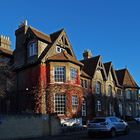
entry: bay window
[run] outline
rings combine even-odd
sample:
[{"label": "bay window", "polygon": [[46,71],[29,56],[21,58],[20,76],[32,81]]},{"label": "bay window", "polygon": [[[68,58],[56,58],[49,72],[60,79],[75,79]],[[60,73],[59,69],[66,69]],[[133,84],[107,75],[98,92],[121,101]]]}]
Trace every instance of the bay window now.
[{"label": "bay window", "polygon": [[78,75],[77,69],[73,68],[70,68],[70,74],[71,80],[76,80]]},{"label": "bay window", "polygon": [[54,69],[54,78],[55,82],[65,82],[66,75],[65,68],[64,66],[56,66]]}]

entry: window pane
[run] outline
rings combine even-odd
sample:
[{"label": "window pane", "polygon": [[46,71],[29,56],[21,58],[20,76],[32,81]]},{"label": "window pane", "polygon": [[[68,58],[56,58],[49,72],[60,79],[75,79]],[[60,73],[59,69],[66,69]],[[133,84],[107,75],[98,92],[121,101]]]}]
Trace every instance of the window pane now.
[{"label": "window pane", "polygon": [[131,90],[126,90],[126,97],[127,99],[131,99]]},{"label": "window pane", "polygon": [[77,111],[78,107],[78,96],[77,95],[73,95],[72,98],[72,109],[75,113]]},{"label": "window pane", "polygon": [[97,111],[101,111],[101,101],[98,100],[97,103]]},{"label": "window pane", "polygon": [[97,94],[101,94],[101,83],[100,82],[96,82],[96,92]]},{"label": "window pane", "polygon": [[73,68],[71,68],[70,71],[71,80],[76,80],[77,78],[77,76],[78,72],[77,74],[77,69]]},{"label": "window pane", "polygon": [[54,74],[55,82],[65,82],[65,67],[55,67]]},{"label": "window pane", "polygon": [[108,96],[111,96],[112,94],[112,87],[113,86],[109,85],[108,90]]},{"label": "window pane", "polygon": [[29,56],[32,56],[37,54],[37,46],[36,42],[32,42],[30,43],[29,43],[28,47],[28,51],[29,53],[28,52]]},{"label": "window pane", "polygon": [[84,99],[82,106],[82,116],[86,116],[86,103]]},{"label": "window pane", "polygon": [[55,112],[59,114],[65,114],[66,106],[66,96],[65,95],[57,94],[55,96]]}]

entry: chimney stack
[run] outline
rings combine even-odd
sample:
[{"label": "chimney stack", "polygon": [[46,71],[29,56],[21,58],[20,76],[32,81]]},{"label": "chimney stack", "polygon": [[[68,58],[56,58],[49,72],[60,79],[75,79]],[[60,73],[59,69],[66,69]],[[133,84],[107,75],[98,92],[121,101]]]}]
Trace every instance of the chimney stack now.
[{"label": "chimney stack", "polygon": [[8,50],[11,50],[11,42],[9,37],[8,36],[0,35],[0,47]]},{"label": "chimney stack", "polygon": [[92,57],[92,52],[89,50],[85,50],[83,54],[84,60],[88,59]]},{"label": "chimney stack", "polygon": [[24,26],[28,26],[28,22],[29,21],[25,20],[21,22],[19,26],[19,28],[23,27]]}]

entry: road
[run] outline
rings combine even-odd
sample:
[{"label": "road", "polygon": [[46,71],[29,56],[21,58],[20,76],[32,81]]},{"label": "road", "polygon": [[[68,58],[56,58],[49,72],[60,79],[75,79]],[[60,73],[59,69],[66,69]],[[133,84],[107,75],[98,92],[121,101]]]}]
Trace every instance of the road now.
[{"label": "road", "polygon": [[87,132],[87,131],[74,132],[67,134],[65,134],[57,136],[50,136],[42,138],[26,139],[27,140],[106,140],[110,139],[115,140],[140,140],[140,130],[132,130],[129,135],[117,135],[117,136],[113,138],[103,137],[98,137],[94,138],[96,137],[92,138],[88,137]]}]

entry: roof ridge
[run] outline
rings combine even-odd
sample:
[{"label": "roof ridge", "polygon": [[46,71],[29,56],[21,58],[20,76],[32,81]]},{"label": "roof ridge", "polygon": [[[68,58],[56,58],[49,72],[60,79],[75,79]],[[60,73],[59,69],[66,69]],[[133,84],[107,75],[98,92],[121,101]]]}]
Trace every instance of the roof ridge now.
[{"label": "roof ridge", "polygon": [[110,62],[105,62],[102,64],[106,64],[111,63],[112,65],[112,61],[108,61]]},{"label": "roof ridge", "polygon": [[38,29],[35,28],[31,26],[28,27],[30,28],[37,31],[38,32],[39,32],[49,37],[50,37],[50,35],[43,32]]},{"label": "roof ridge", "polygon": [[64,28],[61,29],[50,34],[50,36],[56,33],[64,31]]},{"label": "roof ridge", "polygon": [[128,69],[124,68],[122,69],[114,70],[117,71],[123,71]]},{"label": "roof ridge", "polygon": [[127,72],[130,79],[130,80],[135,87],[135,85],[138,86],[134,79],[130,73],[128,69],[126,69],[126,73]]}]

